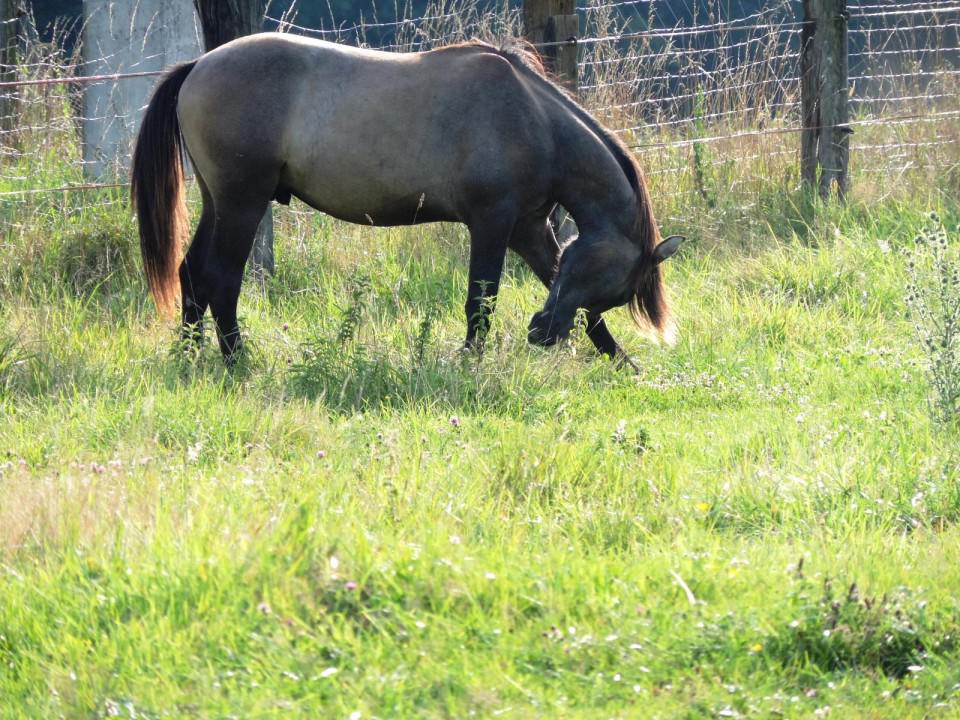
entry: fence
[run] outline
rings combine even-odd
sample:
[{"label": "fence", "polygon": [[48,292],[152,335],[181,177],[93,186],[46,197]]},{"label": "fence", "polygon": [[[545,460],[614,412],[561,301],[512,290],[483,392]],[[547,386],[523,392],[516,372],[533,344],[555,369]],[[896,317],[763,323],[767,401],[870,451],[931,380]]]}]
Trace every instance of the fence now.
[{"label": "fence", "polygon": [[[542,53],[575,68],[565,73],[583,104],[637,154],[655,190],[657,200],[680,223],[684,206],[712,208],[725,202],[741,213],[796,189],[801,181],[801,135],[814,129],[802,103],[804,29],[810,27],[799,2],[768,3],[759,11],[724,17],[717,2],[692,3],[692,14],[678,17],[670,0],[593,0],[585,6],[573,6],[572,0],[527,0],[560,3],[560,21],[550,15],[532,39]],[[960,105],[957,93],[960,74],[960,0],[851,0],[843,21],[848,47],[849,76],[845,94],[853,186],[887,194],[910,178],[933,183],[957,176],[960,165]],[[0,213],[33,204],[64,202],[55,198],[78,190],[105,191],[98,204],[124,202],[121,192],[108,192],[125,182],[93,182],[86,176],[79,131],[84,121],[82,93],[91,86],[117,85],[154,72],[89,77],[76,48],[68,53],[59,42],[28,45],[16,68],[16,78],[0,85],[0,161]],[[387,50],[414,51],[471,38],[499,42],[524,35],[524,12],[506,7],[490,12],[466,0],[441,0],[422,16],[317,27],[300,26],[295,16],[268,17],[272,29]]]}]

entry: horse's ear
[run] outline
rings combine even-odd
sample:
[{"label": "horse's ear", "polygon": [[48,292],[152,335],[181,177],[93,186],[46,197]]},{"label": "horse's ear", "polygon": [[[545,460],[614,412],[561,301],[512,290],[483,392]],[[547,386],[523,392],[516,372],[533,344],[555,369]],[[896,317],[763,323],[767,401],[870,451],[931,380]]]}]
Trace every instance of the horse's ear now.
[{"label": "horse's ear", "polygon": [[657,245],[653,252],[653,261],[656,266],[672,256],[676,253],[680,246],[686,239],[684,236],[674,235],[668,237]]}]

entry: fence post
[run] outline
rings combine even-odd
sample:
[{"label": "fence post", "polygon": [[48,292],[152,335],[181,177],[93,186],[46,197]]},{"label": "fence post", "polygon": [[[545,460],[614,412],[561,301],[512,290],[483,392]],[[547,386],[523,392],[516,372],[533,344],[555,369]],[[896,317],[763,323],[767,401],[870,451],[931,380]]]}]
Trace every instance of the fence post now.
[{"label": "fence post", "polygon": [[816,5],[818,0],[803,0],[804,17],[801,35],[801,148],[801,176],[804,186],[812,188],[817,182],[817,129],[820,123],[817,110],[818,76],[815,47],[816,23]]},{"label": "fence post", "polygon": [[820,72],[821,79],[820,106],[821,135],[818,150],[818,160],[821,170],[820,193],[823,198],[828,198],[836,182],[839,199],[844,199],[846,193],[850,135],[848,96],[848,60],[847,23],[849,15],[846,8],[846,0],[821,0],[823,7],[818,33],[821,49]]},{"label": "fence post", "polygon": [[[846,0],[804,0],[804,22],[802,34],[801,69],[802,118],[803,128],[801,135],[801,175],[804,183],[809,187],[819,184],[819,196],[828,200],[836,184],[839,199],[844,200],[848,182],[849,136],[852,132],[849,125],[847,20]],[[818,167],[820,175],[818,184],[817,178]]]},{"label": "fence post", "polygon": [[[135,2],[118,2],[114,0],[83,0],[83,13],[81,50],[83,59],[82,74],[89,75],[121,73],[131,70],[144,71],[160,70],[173,62],[195,59],[200,53],[194,10],[189,0],[139,0]],[[156,78],[142,77],[118,82],[97,82],[83,85],[82,135],[83,169],[85,176],[95,182],[115,182],[126,176],[130,149]]]},{"label": "fence post", "polygon": [[576,38],[581,34],[574,0],[523,0],[524,31],[527,40],[537,48],[544,60],[546,67],[567,89],[576,94],[578,86],[578,67]]},{"label": "fence post", "polygon": [[562,85],[575,95],[578,91],[578,49],[576,41],[580,33],[579,18],[575,13],[568,15],[553,15],[548,18],[543,35],[543,43],[564,43],[557,45],[549,45],[543,48],[543,53],[551,70]]},{"label": "fence post", "polygon": [[[21,24],[20,20],[24,13],[20,0],[0,0],[0,82],[16,81],[17,77],[18,56],[21,42],[20,34]],[[15,88],[0,90],[0,131],[6,132],[14,130],[17,125],[18,94]]]},{"label": "fence post", "polygon": [[[580,34],[580,22],[576,10],[575,0],[523,0],[524,33],[526,38],[536,49],[543,59],[546,69],[558,79],[562,85],[576,97],[579,88],[578,51],[576,40]],[[559,242],[564,243],[577,233],[576,225],[565,209],[557,206],[549,218]]]}]

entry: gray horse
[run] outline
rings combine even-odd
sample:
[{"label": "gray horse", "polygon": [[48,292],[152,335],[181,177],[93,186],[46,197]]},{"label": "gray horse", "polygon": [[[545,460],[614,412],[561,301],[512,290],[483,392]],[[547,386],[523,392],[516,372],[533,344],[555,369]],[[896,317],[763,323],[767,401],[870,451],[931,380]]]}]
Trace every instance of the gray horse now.
[{"label": "gray horse", "polygon": [[[642,173],[626,148],[545,76],[535,56],[474,42],[411,55],[379,52],[268,32],[228,43],[197,60],[174,67],[160,81],[147,108],[133,154],[132,195],[138,215],[142,255],[148,282],[159,306],[170,308],[179,279],[185,336],[201,339],[203,315],[210,306],[224,359],[230,363],[242,346],[236,314],[243,272],[259,222],[272,198],[286,204],[293,195],[319,210],[346,221],[381,226],[450,221],[466,223],[471,236],[466,346],[481,346],[509,247],[519,254],[550,290],[545,305],[529,322],[529,342],[550,346],[571,332],[578,308],[587,311],[587,334],[601,353],[624,357],[601,317],[602,312],[628,303],[637,323],[661,334],[671,323],[659,264],[676,251],[681,239],[673,236],[661,242]],[[199,224],[178,273],[179,249],[186,233],[182,155],[184,149],[192,162],[204,204]],[[558,202],[571,213],[581,233],[560,249],[547,218]]]}]

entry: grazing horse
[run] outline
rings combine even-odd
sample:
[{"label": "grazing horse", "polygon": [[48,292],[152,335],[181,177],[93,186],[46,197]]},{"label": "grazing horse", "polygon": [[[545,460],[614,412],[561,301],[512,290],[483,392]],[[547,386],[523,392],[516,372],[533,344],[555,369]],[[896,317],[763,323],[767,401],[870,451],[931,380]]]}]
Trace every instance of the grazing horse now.
[{"label": "grazing horse", "polygon": [[[520,255],[550,290],[545,305],[529,322],[528,341],[546,347],[570,333],[579,309],[586,310],[587,334],[599,351],[613,357],[624,357],[600,313],[628,303],[637,323],[662,334],[671,322],[659,264],[677,250],[681,237],[661,241],[642,172],[627,149],[549,79],[533,55],[473,42],[420,53],[392,54],[268,32],[229,42],[196,60],[173,67],[158,83],[145,113],[133,153],[132,186],[146,276],[159,307],[170,307],[179,280],[184,337],[201,338],[203,316],[210,307],[223,356],[229,365],[242,346],[236,313],[244,267],[259,223],[272,199],[287,204],[294,195],[320,211],[350,222],[384,227],[448,220],[467,224],[471,242],[466,307],[467,347],[481,346],[509,247]],[[200,221],[184,259],[179,263],[179,249],[186,230],[182,152],[192,162],[203,203]],[[581,234],[561,249],[547,218],[558,202],[573,216]]]}]

